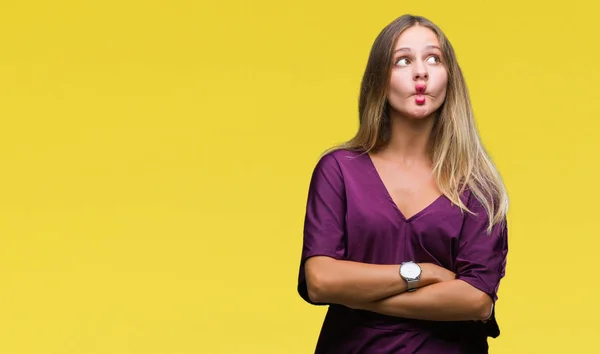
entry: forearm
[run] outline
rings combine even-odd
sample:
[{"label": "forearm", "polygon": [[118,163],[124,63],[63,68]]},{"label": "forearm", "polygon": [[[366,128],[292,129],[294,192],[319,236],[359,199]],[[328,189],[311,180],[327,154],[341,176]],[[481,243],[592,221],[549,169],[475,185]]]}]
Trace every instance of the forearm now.
[{"label": "forearm", "polygon": [[[399,275],[399,265],[381,265],[339,260],[328,257],[315,256],[307,260],[305,267],[309,296],[313,301],[323,303],[332,303],[346,305],[357,302],[362,303],[372,302],[403,293],[407,290],[407,284]],[[436,273],[426,264],[422,264],[422,273],[420,286],[431,284],[437,281]]]},{"label": "forearm", "polygon": [[491,314],[492,302],[489,296],[461,280],[452,280],[434,284],[421,288],[414,292],[400,294],[376,301],[355,304],[354,308],[358,308],[392,316],[423,320],[446,321],[486,320]]}]

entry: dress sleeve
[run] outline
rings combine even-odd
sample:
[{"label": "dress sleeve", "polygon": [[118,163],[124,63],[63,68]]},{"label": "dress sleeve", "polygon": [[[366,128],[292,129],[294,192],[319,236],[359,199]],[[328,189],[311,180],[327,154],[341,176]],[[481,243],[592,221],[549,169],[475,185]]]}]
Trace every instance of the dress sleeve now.
[{"label": "dress sleeve", "polygon": [[307,259],[314,256],[327,256],[337,259],[344,259],[346,252],[345,223],[346,203],[344,182],[340,166],[335,158],[330,154],[322,157],[317,164],[312,175],[309,187],[304,224],[303,244],[298,281],[298,294],[306,301],[312,304],[321,305],[311,301],[308,296],[304,265]]},{"label": "dress sleeve", "polygon": [[506,259],[508,251],[508,236],[506,219],[494,226],[490,235],[487,230],[488,222],[488,216],[483,206],[471,192],[469,198],[467,206],[475,215],[465,212],[465,218],[459,239],[456,263],[456,270],[457,278],[462,280],[489,295],[495,303],[498,298],[497,294],[500,281],[505,276]]}]

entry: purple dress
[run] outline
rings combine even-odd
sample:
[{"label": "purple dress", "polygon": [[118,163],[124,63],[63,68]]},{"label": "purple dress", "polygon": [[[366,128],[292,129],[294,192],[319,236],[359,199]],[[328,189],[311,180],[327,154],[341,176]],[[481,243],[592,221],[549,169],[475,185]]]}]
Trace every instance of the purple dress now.
[{"label": "purple dress", "polygon": [[[322,157],[314,169],[308,195],[298,286],[299,295],[309,303],[317,305],[308,298],[303,264],[309,257],[321,255],[341,259],[374,264],[399,264],[405,261],[434,263],[456,273],[457,277],[488,294],[496,301],[499,283],[504,274],[508,248],[506,224],[496,225],[491,236],[486,233],[487,216],[481,204],[467,191],[462,197],[463,202],[479,216],[463,213],[443,195],[412,217],[405,218],[394,202],[379,176],[369,155],[345,150],[337,150]],[[330,303],[314,353],[366,353],[370,354],[409,353],[431,354],[488,353],[487,337],[498,337],[499,329],[494,315],[485,323],[478,321],[445,322],[416,320],[383,315],[368,311],[351,309],[341,305]]]}]

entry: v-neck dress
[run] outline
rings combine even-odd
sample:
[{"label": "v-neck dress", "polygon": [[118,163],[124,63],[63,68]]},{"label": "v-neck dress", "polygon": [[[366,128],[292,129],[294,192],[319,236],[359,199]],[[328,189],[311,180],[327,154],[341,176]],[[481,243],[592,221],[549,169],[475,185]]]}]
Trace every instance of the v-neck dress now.
[{"label": "v-neck dress", "polygon": [[389,316],[363,310],[351,309],[342,305],[313,303],[308,296],[304,268],[305,261],[312,256],[328,256],[336,259],[375,264],[400,264],[406,261],[437,264],[456,273],[458,278],[489,295],[496,302],[499,284],[505,273],[506,258],[508,250],[506,222],[495,225],[491,234],[487,234],[487,215],[484,208],[468,190],[460,197],[474,215],[462,211],[443,195],[408,219],[404,216],[391,197],[368,154],[345,150],[337,150],[324,155],[316,164],[310,181],[304,226],[303,243],[298,282],[298,292],[305,301],[315,305],[329,305],[316,346],[315,353],[339,354],[364,353],[372,354],[407,353],[431,354],[488,353],[487,337],[498,337],[499,330],[494,311],[489,321],[427,321]]}]

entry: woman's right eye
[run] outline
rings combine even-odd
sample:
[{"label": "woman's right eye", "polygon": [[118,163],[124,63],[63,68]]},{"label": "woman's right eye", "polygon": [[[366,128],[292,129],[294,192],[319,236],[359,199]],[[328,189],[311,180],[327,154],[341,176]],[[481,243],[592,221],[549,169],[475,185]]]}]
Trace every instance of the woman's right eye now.
[{"label": "woman's right eye", "polygon": [[401,66],[406,66],[410,64],[410,60],[407,58],[400,58],[396,60],[396,65]]}]

